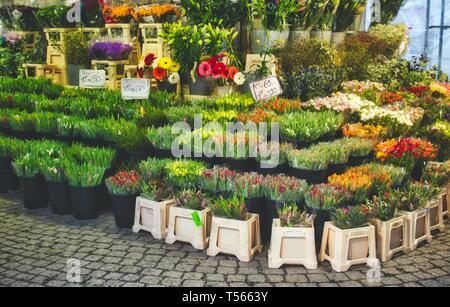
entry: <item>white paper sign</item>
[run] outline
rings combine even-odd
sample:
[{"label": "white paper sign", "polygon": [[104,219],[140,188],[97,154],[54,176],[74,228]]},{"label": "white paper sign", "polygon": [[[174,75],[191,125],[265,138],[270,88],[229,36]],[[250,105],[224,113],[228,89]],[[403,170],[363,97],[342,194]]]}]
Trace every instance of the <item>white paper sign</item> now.
[{"label": "white paper sign", "polygon": [[79,83],[80,87],[85,88],[101,88],[105,87],[106,73],[104,70],[80,70],[79,77]]},{"label": "white paper sign", "polygon": [[284,231],[284,233],[283,235],[287,237],[297,238],[300,237],[305,237],[305,232],[300,230],[287,230],[289,231]]},{"label": "white paper sign", "polygon": [[283,93],[279,80],[274,76],[263,80],[255,82],[250,84],[250,88],[253,96],[258,102],[265,101],[280,95]]},{"label": "white paper sign", "polygon": [[150,90],[150,79],[121,79],[121,88],[122,98],[125,100],[130,100],[139,99],[144,100],[149,98]]}]

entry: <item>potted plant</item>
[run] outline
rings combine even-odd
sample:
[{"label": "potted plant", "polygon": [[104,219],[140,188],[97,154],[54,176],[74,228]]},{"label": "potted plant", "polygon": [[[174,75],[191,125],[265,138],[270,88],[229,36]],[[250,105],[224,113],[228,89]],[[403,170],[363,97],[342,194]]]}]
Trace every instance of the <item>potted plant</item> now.
[{"label": "potted plant", "polygon": [[116,224],[120,228],[130,228],[133,226],[135,214],[135,209],[136,199],[139,194],[141,185],[141,176],[134,170],[127,171],[123,169],[113,176],[106,179],[105,183],[111,196],[112,203]]},{"label": "potted plant", "polygon": [[104,178],[105,168],[93,164],[86,164],[68,163],[65,169],[66,175],[70,188],[70,192],[72,203],[72,210],[74,217],[78,220],[86,220],[97,219],[99,210],[98,205],[101,184]]},{"label": "potted plant", "polygon": [[200,63],[197,72],[198,78],[202,79],[206,79],[211,78],[215,81],[214,94],[216,97],[220,97],[228,95],[239,91],[236,86],[242,86],[245,82],[245,75],[235,66],[227,65],[225,58],[225,54],[218,54]]},{"label": "potted plant", "polygon": [[12,114],[9,118],[9,123],[13,136],[22,139],[34,139],[35,134],[34,131],[34,126],[35,118],[34,114],[30,114],[23,112],[19,112]]},{"label": "potted plant", "polygon": [[396,216],[404,216],[407,221],[407,227],[408,231],[407,242],[409,250],[415,250],[419,244],[425,241],[431,242],[432,240],[430,225],[430,217],[426,207],[429,195],[429,187],[423,184],[417,183],[411,183],[400,189],[394,190],[391,193],[391,200],[396,204],[398,211]]},{"label": "potted plant", "polygon": [[304,196],[307,209],[308,212],[314,215],[314,219],[316,244],[318,250],[322,241],[323,231],[325,223],[331,220],[332,214],[337,208],[347,205],[351,199],[351,195],[347,190],[326,184],[312,185],[309,190],[307,190]]},{"label": "potted plant", "polygon": [[42,28],[61,28],[68,27],[69,23],[65,17],[70,8],[69,6],[63,5],[56,5],[52,6],[41,8],[37,11],[36,16]]},{"label": "potted plant", "polygon": [[379,193],[379,196],[374,196],[372,200],[367,200],[367,206],[371,212],[372,218],[371,223],[375,226],[377,239],[377,254],[379,259],[383,262],[390,261],[394,255],[400,252],[406,253],[409,251],[407,242],[408,242],[407,236],[408,234],[405,216],[396,216],[396,204],[392,202],[390,193],[386,191],[386,192]]},{"label": "potted plant", "polygon": [[17,153],[17,149],[20,145],[20,141],[16,140],[16,139],[0,136],[0,193],[7,193],[10,189],[15,190],[19,188],[20,184],[18,181],[17,176],[15,175],[11,164],[13,155]]},{"label": "potted plant", "polygon": [[34,153],[28,153],[14,159],[12,163],[13,168],[17,176],[19,177],[23,194],[24,208],[32,210],[44,208],[48,206],[49,198],[45,181],[40,172],[40,157]]},{"label": "potted plant", "polygon": [[372,267],[379,265],[379,261],[376,257],[376,246],[375,227],[369,223],[370,219],[367,208],[360,206],[337,209],[333,216],[333,221],[325,224],[324,233],[319,260],[322,262],[326,260],[330,262],[334,271],[339,272],[346,272],[352,265],[361,264],[366,264]]},{"label": "potted plant", "polygon": [[65,166],[68,162],[68,160],[64,158],[50,158],[43,159],[40,164],[40,171],[47,183],[48,192],[50,203],[50,207],[53,213],[59,215],[68,215],[72,213],[71,201],[70,196],[70,192],[65,173]]},{"label": "potted plant", "polygon": [[450,159],[442,163],[436,162],[428,162],[423,173],[422,180],[431,185],[440,188],[441,190],[440,194],[442,205],[443,216],[446,217],[449,211],[450,197],[450,179]]},{"label": "potted plant", "polygon": [[174,206],[169,209],[169,217],[168,232],[165,241],[168,244],[172,244],[178,241],[189,243],[196,249],[203,250],[208,247],[211,225],[211,210],[207,207],[210,201],[206,194],[199,190],[187,189],[176,194]]},{"label": "potted plant", "polygon": [[86,69],[90,68],[89,51],[91,44],[91,36],[86,34],[81,31],[72,31],[64,34],[64,39],[62,48],[62,52],[65,54],[68,66],[68,77],[69,85],[75,86],[79,86],[79,71],[82,69]]},{"label": "potted plant", "polygon": [[335,26],[334,31],[332,35],[332,43],[337,45],[342,43],[345,39],[347,32],[354,23],[357,16],[361,14],[364,10],[366,5],[367,0],[340,0],[340,3],[336,12],[335,19]]},{"label": "potted plant", "polygon": [[[334,142],[326,146],[328,150],[326,151],[328,156],[329,162],[328,171],[327,175],[330,176],[336,174],[343,174],[347,170],[349,158],[351,153],[351,148],[347,144],[343,144],[340,142]],[[324,151],[325,153],[325,148]]]},{"label": "potted plant", "polygon": [[172,158],[172,145],[176,137],[172,133],[172,126],[163,126],[165,127],[153,128],[149,128],[147,131],[147,137],[149,141],[152,146],[153,154],[158,157],[163,158]]},{"label": "potted plant", "polygon": [[279,219],[274,219],[273,222],[270,248],[268,254],[268,262],[269,268],[280,268],[283,264],[303,265],[308,269],[313,270],[317,269],[317,257],[315,243],[315,235],[312,217],[305,212],[300,211],[295,203],[291,205],[286,205],[278,210]]},{"label": "potted plant", "polygon": [[152,78],[156,79],[158,85],[158,89],[173,93],[177,92],[177,86],[180,81],[180,74],[179,76],[180,65],[168,57],[157,59],[153,53],[149,53],[149,54],[145,56],[138,66],[137,73],[140,78],[146,78],[150,79]]},{"label": "potted plant", "polygon": [[346,138],[343,142],[343,146],[348,146],[350,151],[350,155],[348,165],[351,166],[357,166],[362,164],[368,161],[373,150],[376,144],[373,140],[369,139],[359,138]]},{"label": "potted plant", "polygon": [[[283,207],[286,204],[296,203],[300,208],[304,202],[304,198],[303,196],[308,187],[307,182],[293,177],[289,177],[282,175],[278,175],[276,176],[269,176],[264,179],[263,184],[263,189],[266,200],[266,207],[265,214],[260,217],[261,229],[267,230],[267,233],[262,233],[262,242],[266,243],[265,239],[270,240],[273,221],[274,219],[278,218],[278,209]],[[264,223],[267,225],[263,227]]]},{"label": "potted plant", "polygon": [[120,42],[116,41],[107,41],[103,42],[96,42],[91,45],[89,49],[89,53],[88,55],[91,60],[104,61],[122,61],[127,60],[129,56],[132,51],[132,48],[130,44]]},{"label": "potted plant", "polygon": [[222,198],[217,199],[210,207],[213,213],[211,225],[211,235],[209,245],[207,252],[208,256],[215,256],[221,253],[230,254],[235,256],[241,261],[249,263],[256,253],[262,251],[262,247],[260,238],[259,223],[259,216],[256,214],[251,214],[247,213],[246,205],[242,198],[235,197],[230,199]]},{"label": "potted plant", "polygon": [[229,192],[232,188],[232,183],[236,175],[236,171],[231,170],[225,167],[216,167],[213,169],[204,170],[200,178],[200,184],[201,188],[207,191],[214,193],[225,193]]},{"label": "potted plant", "polygon": [[313,149],[305,149],[301,150],[295,150],[291,151],[288,155],[289,159],[290,171],[290,175],[305,180],[309,183],[319,184],[320,183],[325,183],[327,180],[327,171],[329,163],[328,156],[321,151]]},{"label": "potted plant", "polygon": [[199,179],[202,173],[206,168],[204,164],[200,162],[188,160],[181,160],[177,161],[171,161],[166,164],[165,168],[169,184],[175,188],[180,189],[190,187],[195,187],[199,181]]},{"label": "potted plant", "polygon": [[133,229],[136,233],[142,230],[150,232],[155,239],[164,239],[167,235],[169,212],[169,207],[174,204],[173,196],[173,192],[171,188],[167,188],[168,186],[166,175],[166,165],[170,160],[152,158],[140,163],[138,169],[142,177],[141,194],[136,200],[136,206],[135,219]]},{"label": "potted plant", "polygon": [[323,6],[319,8],[317,12],[320,16],[316,25],[314,26],[310,36],[313,38],[326,41],[327,43],[331,43],[332,36],[332,32],[334,25],[335,16],[341,0],[328,0],[326,1],[317,1],[323,3]]},{"label": "potted plant", "polygon": [[112,138],[113,143],[121,149],[126,154],[128,159],[132,162],[138,162],[147,159],[150,153],[150,145],[147,138],[145,129],[139,127],[134,123],[126,122],[121,125],[114,134]]},{"label": "potted plant", "polygon": [[253,0],[251,4],[251,17],[253,20],[253,28],[251,31],[251,49],[253,54],[261,54],[263,46],[281,46],[285,44],[289,37],[289,32],[288,17],[300,9],[300,2],[295,0],[277,1]]}]

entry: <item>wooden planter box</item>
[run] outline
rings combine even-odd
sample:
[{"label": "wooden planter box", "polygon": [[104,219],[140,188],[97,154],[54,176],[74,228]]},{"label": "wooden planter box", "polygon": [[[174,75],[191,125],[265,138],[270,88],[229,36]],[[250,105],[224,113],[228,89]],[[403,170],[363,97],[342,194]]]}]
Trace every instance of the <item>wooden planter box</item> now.
[{"label": "wooden planter box", "polygon": [[342,230],[334,226],[332,222],[326,222],[325,225],[324,232],[319,260],[322,262],[326,260],[330,262],[334,271],[339,272],[345,272],[353,265],[362,264],[366,264],[372,267],[378,266],[379,262],[376,256],[376,246],[375,227],[372,225],[365,227],[353,229]]},{"label": "wooden planter box", "polygon": [[141,46],[139,40],[139,31],[137,27],[131,24],[105,24],[109,39],[116,39],[120,38],[120,40],[131,44],[132,48],[132,51],[129,56],[128,60],[129,64],[138,65],[142,53]]},{"label": "wooden planter box", "polygon": [[39,32],[37,31],[16,31],[15,33],[19,35],[23,38],[24,43],[24,47],[27,51],[35,49],[36,47],[39,35]]},{"label": "wooden planter box", "polygon": [[136,203],[135,222],[133,228],[133,232],[137,233],[142,230],[145,231],[150,232],[155,239],[165,239],[167,235],[168,222],[168,218],[169,208],[174,205],[174,200],[170,200],[162,202],[158,202],[146,199],[146,198],[139,197],[136,199]]},{"label": "wooden planter box", "polygon": [[317,269],[318,264],[315,243],[315,231],[314,227],[308,228],[301,228],[281,227],[281,223],[279,219],[273,219],[272,234],[270,248],[268,254],[268,262],[269,268],[279,268],[285,264],[302,265],[311,270]]},{"label": "wooden planter box", "polygon": [[262,248],[260,234],[259,216],[256,214],[247,214],[247,220],[234,220],[216,217],[212,218],[211,234],[209,247],[206,253],[210,256],[215,256],[221,253],[233,255],[237,257],[241,261],[249,263],[257,252],[262,252]]},{"label": "wooden planter box", "polygon": [[443,214],[443,208],[442,197],[438,197],[437,199],[430,201],[427,205],[428,213],[430,221],[430,230],[431,232],[437,230],[441,232],[443,232],[445,229]]},{"label": "wooden planter box", "polygon": [[404,216],[399,216],[389,221],[373,220],[372,223],[376,228],[377,248],[377,256],[382,262],[386,262],[391,260],[394,255],[401,252],[408,253],[408,241],[407,222]]},{"label": "wooden planter box", "polygon": [[408,249],[411,251],[416,249],[419,244],[425,241],[431,243],[432,239],[430,227],[430,219],[427,208],[412,212],[406,212],[402,211],[398,212],[398,216],[405,216],[407,221],[407,233],[408,231],[407,239]]},{"label": "wooden planter box", "polygon": [[60,77],[60,73],[58,74],[59,70],[56,65],[38,64],[23,64],[25,76],[27,78],[42,78],[40,77],[51,79],[54,83],[58,83],[60,82],[59,77]]},{"label": "wooden planter box", "polygon": [[121,83],[121,79],[126,78],[126,71],[125,66],[129,64],[129,60],[119,61],[97,60],[92,60],[92,68],[95,70],[105,70],[105,86],[112,90],[116,90],[120,89]]},{"label": "wooden planter box", "polygon": [[169,216],[168,231],[165,243],[172,244],[178,241],[189,243],[195,248],[199,250],[205,250],[208,246],[211,227],[211,221],[212,213],[210,209],[205,209],[202,211],[197,211],[202,222],[202,226],[197,227],[192,216],[195,210],[176,207],[170,207],[169,212]]},{"label": "wooden planter box", "polygon": [[442,189],[441,198],[443,210],[443,217],[445,218],[450,216],[449,206],[450,204],[450,182],[447,186]]}]

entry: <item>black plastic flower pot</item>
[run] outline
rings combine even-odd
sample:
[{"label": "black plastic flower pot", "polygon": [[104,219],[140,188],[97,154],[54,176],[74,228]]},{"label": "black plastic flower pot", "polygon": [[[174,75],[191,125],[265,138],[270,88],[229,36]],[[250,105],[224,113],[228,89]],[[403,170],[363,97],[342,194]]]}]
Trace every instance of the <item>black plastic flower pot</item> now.
[{"label": "black plastic flower pot", "polygon": [[346,162],[347,163],[330,164],[328,168],[327,174],[327,178],[328,177],[335,174],[340,175],[346,172],[346,171],[348,167],[348,163]]},{"label": "black plastic flower pot", "polygon": [[128,157],[128,160],[132,163],[139,163],[139,162],[147,160],[149,156],[150,155],[148,151],[141,151],[137,152],[129,152],[127,153]]},{"label": "black plastic flower pot", "polygon": [[110,209],[112,205],[111,201],[111,197],[106,186],[104,182],[100,185],[97,188],[97,207],[99,211],[106,211]]},{"label": "black plastic flower pot", "polygon": [[16,138],[24,140],[28,140],[35,139],[36,137],[36,133],[33,131],[12,131],[11,134],[13,136]]},{"label": "black plastic flower pot", "polygon": [[18,190],[20,187],[20,182],[18,178],[12,170],[8,170],[6,171],[0,171],[0,193],[7,193],[12,190],[13,191]]},{"label": "black plastic flower pot", "polygon": [[355,157],[351,156],[349,159],[348,164],[349,167],[352,167],[359,166],[368,162],[369,162],[369,156],[359,157]]},{"label": "black plastic flower pot", "polygon": [[135,207],[136,199],[138,195],[128,195],[124,196],[120,195],[111,195],[111,198],[113,210],[117,227],[122,228],[131,228],[134,223],[135,211]]},{"label": "black plastic flower pot", "polygon": [[158,80],[157,84],[160,91],[165,91],[171,93],[172,93],[176,92],[177,88],[177,84],[172,84],[168,82],[159,82]]},{"label": "black plastic flower pot", "polygon": [[72,209],[69,186],[65,183],[57,183],[47,182],[48,191],[50,203],[51,212],[57,215],[68,215],[72,213]]},{"label": "black plastic flower pot", "polygon": [[0,157],[0,172],[5,172],[11,170],[11,163],[12,159],[8,157]]},{"label": "black plastic flower pot", "polygon": [[72,211],[75,219],[80,220],[90,220],[98,218],[99,212],[97,205],[98,201],[98,186],[96,187],[70,187],[70,191],[72,207]]},{"label": "black plastic flower pot", "polygon": [[47,188],[45,180],[42,176],[37,176],[32,178],[20,178],[23,196],[24,206],[26,209],[33,210],[40,209],[48,207],[49,203],[49,197]]},{"label": "black plastic flower pot", "polygon": [[245,198],[245,202],[249,213],[258,214],[259,216],[260,228],[260,232],[261,240],[262,244],[266,244],[270,240],[269,233],[269,228],[267,214],[267,200],[264,196],[259,198]]},{"label": "black plastic flower pot", "polygon": [[260,162],[257,162],[258,168],[258,173],[259,173],[265,176],[272,175],[286,174],[289,173],[289,164],[286,162],[282,164],[280,164],[274,167],[266,168],[262,168]]},{"label": "black plastic flower pot", "polygon": [[229,165],[230,169],[243,172],[252,172],[256,170],[256,162],[255,160],[251,158],[241,159],[237,159],[225,158],[225,164]]},{"label": "black plastic flower pot", "polygon": [[161,159],[168,159],[173,158],[172,152],[171,149],[162,149],[154,147],[152,150],[152,154],[151,155],[156,158]]},{"label": "black plastic flower pot", "polygon": [[291,176],[296,177],[296,178],[306,180],[308,183],[313,184],[317,184],[326,183],[328,178],[327,174],[327,170],[304,170],[291,167],[290,168],[290,172]]},{"label": "black plastic flower pot", "polygon": [[331,213],[330,211],[326,210],[313,209],[307,208],[308,213],[317,215],[314,221],[315,235],[315,237],[316,251],[320,251],[323,235],[324,227],[325,223],[332,220]]}]

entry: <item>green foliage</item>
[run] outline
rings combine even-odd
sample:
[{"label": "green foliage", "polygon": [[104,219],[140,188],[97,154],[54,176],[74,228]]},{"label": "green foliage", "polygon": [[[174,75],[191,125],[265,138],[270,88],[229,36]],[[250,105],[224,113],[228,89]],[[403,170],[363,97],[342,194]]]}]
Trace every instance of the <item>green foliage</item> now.
[{"label": "green foliage", "polygon": [[40,112],[42,113],[35,113],[34,116],[34,124],[36,132],[45,133],[56,133],[58,130],[58,118],[62,116],[62,114],[45,112]]},{"label": "green foliage", "polygon": [[44,177],[47,182],[56,183],[64,183],[67,181],[65,173],[65,168],[69,160],[62,158],[44,158],[40,163],[40,172]]},{"label": "green foliage", "polygon": [[50,79],[42,78],[24,79],[20,78],[18,79],[6,77],[0,77],[0,92],[19,93],[25,93],[43,95],[50,99],[54,99],[57,98],[61,95],[64,88],[59,85],[53,84]]},{"label": "green foliage", "polygon": [[251,10],[252,14],[262,19],[263,29],[277,31],[282,31],[287,29],[287,23],[289,16],[298,11],[300,7],[300,2],[296,0],[275,1],[255,0],[251,0]]},{"label": "green foliage", "polygon": [[185,189],[175,194],[175,204],[177,207],[200,211],[206,209],[209,204],[211,200],[208,198],[207,194],[202,192],[201,190],[191,189]]},{"label": "green foliage", "polygon": [[166,173],[166,165],[172,160],[165,159],[149,158],[148,160],[140,162],[138,169],[139,172],[145,181],[151,181],[162,180],[167,176]]},{"label": "green foliage", "polygon": [[407,1],[405,0],[380,0],[381,6],[381,22],[384,24],[388,24],[394,20],[403,4]]},{"label": "green foliage", "polygon": [[13,168],[17,176],[23,178],[32,178],[37,176],[40,172],[40,165],[41,161],[39,156],[34,153],[27,153],[27,154],[17,157],[12,163]]},{"label": "green foliage", "polygon": [[69,6],[61,5],[53,5],[55,6],[50,6],[39,9],[36,15],[40,24],[44,28],[64,28],[69,27],[70,24],[68,22],[66,16],[67,13],[70,8]]},{"label": "green foliage", "polygon": [[380,193],[379,196],[374,196],[372,200],[367,200],[367,207],[369,208],[370,212],[373,217],[382,221],[387,221],[391,220],[395,217],[396,209],[396,204],[391,201],[390,197],[390,193],[386,192],[387,193]]},{"label": "green foliage", "polygon": [[338,209],[336,211],[333,215],[333,221],[336,227],[343,230],[347,229],[351,229],[363,227],[369,225],[370,219],[367,208],[360,206],[356,206],[354,207]]},{"label": "green foliage", "polygon": [[70,186],[75,187],[83,188],[88,187],[94,187],[98,186],[102,183],[105,171],[105,168],[95,164],[85,163],[80,165],[76,163],[67,163],[65,169],[67,179]]},{"label": "green foliage", "polygon": [[299,209],[296,203],[290,205],[286,204],[282,208],[278,209],[278,213],[282,228],[283,227],[291,227],[308,228],[312,228],[312,219],[306,212],[298,210]]},{"label": "green foliage", "polygon": [[92,39],[91,36],[81,31],[72,31],[74,32],[64,33],[64,42],[63,51],[66,56],[68,64],[81,65],[89,67],[90,61],[88,54]]},{"label": "green foliage", "polygon": [[408,49],[404,47],[401,53],[400,50],[402,43],[407,43],[407,32],[408,30],[406,24],[401,24],[387,25],[379,24],[369,29],[369,33],[377,38],[386,45],[383,55],[387,58],[400,57]]},{"label": "green foliage", "polygon": [[245,202],[242,198],[235,197],[231,198],[225,198],[221,197],[214,201],[210,208],[215,216],[228,219],[237,220],[246,220],[247,210]]},{"label": "green foliage", "polygon": [[340,0],[340,4],[336,13],[335,24],[335,31],[340,32],[347,31],[350,27],[354,21],[357,15],[361,13],[361,12],[365,7],[367,0]]},{"label": "green foliage", "polygon": [[80,144],[74,144],[67,150],[67,154],[81,164],[87,164],[96,166],[102,168],[106,169],[110,169],[113,165],[116,154],[115,150],[107,148],[102,148],[86,147]]}]

